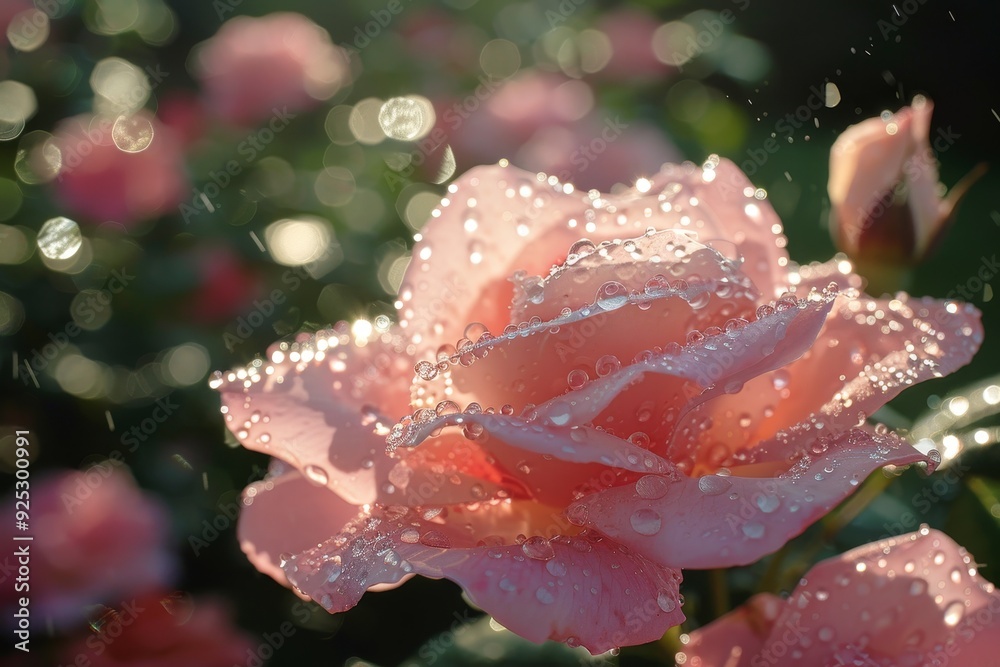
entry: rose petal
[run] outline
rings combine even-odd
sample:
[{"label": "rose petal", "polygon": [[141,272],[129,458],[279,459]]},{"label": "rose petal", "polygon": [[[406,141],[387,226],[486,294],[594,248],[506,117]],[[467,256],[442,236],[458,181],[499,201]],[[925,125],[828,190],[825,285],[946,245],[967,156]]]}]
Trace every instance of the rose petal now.
[{"label": "rose petal", "polygon": [[820,420],[834,433],[856,426],[912,384],[950,373],[970,362],[983,338],[979,311],[970,305],[926,299],[916,299],[901,293],[893,300],[840,296],[812,347],[797,360],[780,369],[749,381],[739,393],[721,397],[690,414],[685,428],[709,418],[712,425],[701,432],[701,438],[724,451],[714,456],[712,463],[723,466],[728,456],[746,445],[773,437],[776,433],[795,424]]},{"label": "rose petal", "polygon": [[[585,240],[578,241],[569,250],[566,263],[552,269],[546,277],[526,276],[516,278],[511,320],[515,324],[537,317],[543,320],[556,319],[565,309],[576,310],[586,305],[596,305],[609,312],[625,304],[626,300],[633,303],[651,302],[668,291],[668,281],[683,278],[687,282],[710,283],[714,286],[727,283],[732,291],[742,290],[756,297],[756,291],[751,282],[740,272],[738,264],[695,239],[694,234],[678,230],[667,230],[655,232],[650,229],[642,236],[622,241],[606,241],[597,246]],[[616,284],[621,288],[610,294],[602,288]]]},{"label": "rose petal", "polygon": [[[655,561],[680,567],[709,568],[748,564],[773,551],[798,534],[850,494],[861,480],[876,468],[887,464],[902,465],[930,459],[899,439],[853,430],[825,443],[825,450],[814,459],[806,455],[776,478],[754,478],[734,476],[708,475],[698,479],[682,476],[646,476],[633,486],[612,488],[587,497],[567,508],[567,516],[576,523],[592,527]],[[785,446],[783,452],[796,451],[795,446]]]},{"label": "rose petal", "polygon": [[612,542],[596,536],[529,538],[522,545],[454,546],[443,532],[425,529],[428,524],[409,516],[369,519],[351,535],[343,535],[291,559],[284,567],[290,581],[329,611],[342,611],[355,605],[367,587],[377,582],[394,581],[409,573],[453,580],[464,588],[471,601],[513,632],[537,643],[549,639],[585,646],[594,653],[623,645],[657,640],[668,628],[683,621],[678,592],[679,570],[658,566]]},{"label": "rose petal", "polygon": [[[707,625],[690,633],[688,642],[680,653],[685,658],[677,660],[678,664],[697,664],[701,667],[755,667],[751,661],[758,655],[786,602],[776,595],[762,593],[752,597],[744,604]],[[693,662],[692,658],[699,658],[701,662]]]},{"label": "rose petal", "polygon": [[220,391],[227,425],[245,447],[275,456],[299,468],[306,476],[331,489],[355,505],[372,502],[380,495],[379,481],[395,463],[384,454],[384,436],[376,432],[379,424],[386,428],[393,420],[382,415],[397,415],[408,410],[409,399],[406,383],[397,382],[400,376],[411,377],[412,364],[399,337],[387,334],[368,341],[353,339],[343,327],[319,332],[314,336],[300,336],[294,344],[281,343],[269,348],[267,360],[227,374],[217,373],[211,385]]},{"label": "rose petal", "polygon": [[433,355],[438,345],[461,339],[467,322],[477,321],[493,332],[506,326],[513,288],[507,280],[516,271],[545,276],[552,265],[562,263],[566,257],[553,254],[553,249],[568,249],[573,242],[586,236],[595,242],[639,236],[649,227],[660,229],[688,229],[698,234],[702,242],[718,241],[736,257],[746,258],[742,269],[754,283],[775,287],[774,297],[784,290],[786,257],[780,221],[762,195],[731,162],[712,155],[701,170],[692,165],[666,165],[660,173],[616,196],[570,194],[574,189],[551,179],[544,181],[522,170],[497,166],[474,168],[449,187],[447,196],[416,247],[397,301],[401,325],[420,347],[417,356]]},{"label": "rose petal", "polygon": [[[979,577],[970,556],[945,534],[924,527],[919,532],[873,544],[866,545],[815,565],[788,599],[780,615],[771,623],[769,637],[761,644],[759,636],[748,642],[741,636],[728,644],[740,647],[748,665],[764,660],[775,666],[807,664],[839,665],[938,664],[935,660],[959,658],[958,664],[993,664],[998,647],[996,609],[1000,607],[1000,596],[992,585]],[[722,636],[715,623],[693,633],[684,652],[688,661],[699,658],[705,667],[723,664],[708,658],[718,652],[710,638]],[[832,656],[857,662],[830,661]]]},{"label": "rose petal", "polygon": [[311,481],[294,469],[275,477],[248,485],[243,494],[243,505],[238,522],[237,533],[241,548],[256,568],[284,585],[289,585],[281,568],[282,554],[288,557],[312,547],[338,533],[361,512],[360,508],[344,500],[330,490]]},{"label": "rose petal", "polygon": [[[521,478],[535,496],[550,502],[569,501],[572,492],[583,486],[593,489],[608,485],[595,483],[603,471],[593,468],[567,469],[543,458],[555,457],[580,463],[597,462],[639,472],[661,471],[666,463],[643,448],[592,429],[573,429],[593,420],[622,434],[645,430],[639,407],[622,407],[621,401],[648,401],[647,396],[656,395],[669,406],[696,404],[723,393],[733,383],[739,384],[760,373],[788,363],[808,347],[825,318],[834,296],[816,294],[814,299],[786,303],[779,309],[736,331],[695,342],[673,353],[655,355],[593,382],[579,390],[554,399],[538,407],[529,421],[489,415],[457,414],[428,420],[425,424],[410,419],[396,426],[388,440],[391,446],[413,446],[436,429],[460,420],[463,425],[475,424],[499,437],[489,443],[489,450],[511,474]],[[668,391],[659,385],[650,391],[648,377],[666,376],[674,381]],[[654,431],[653,447],[665,450],[669,429]],[[694,381],[699,388],[680,399],[682,384],[678,379]],[[596,418],[607,410],[611,417],[604,422]],[[628,415],[624,424],[614,421],[614,416]]]},{"label": "rose petal", "polygon": [[423,352],[462,338],[466,323],[477,320],[493,331],[501,330],[507,322],[512,286],[507,280],[516,269],[537,273],[545,272],[562,258],[542,252],[534,254],[525,251],[531,248],[564,248],[579,237],[579,233],[565,226],[565,220],[582,207],[581,197],[538,182],[534,174],[514,168],[488,166],[471,169],[448,188],[448,195],[414,248],[413,257],[400,287],[397,305],[401,326]]}]

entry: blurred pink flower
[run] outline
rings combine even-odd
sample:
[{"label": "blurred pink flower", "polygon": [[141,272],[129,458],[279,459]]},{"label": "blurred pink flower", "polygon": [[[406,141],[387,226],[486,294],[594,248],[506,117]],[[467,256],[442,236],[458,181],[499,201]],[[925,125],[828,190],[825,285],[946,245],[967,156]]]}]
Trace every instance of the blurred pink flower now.
[{"label": "blurred pink flower", "polygon": [[147,112],[138,112],[131,120],[87,115],[65,119],[54,130],[54,141],[61,153],[61,167],[57,178],[52,184],[61,202],[74,213],[92,222],[98,223],[113,221],[127,226],[140,221],[164,215],[172,211],[185,197],[187,185],[183,156],[174,133]]},{"label": "blurred pink flower", "polygon": [[[121,599],[169,583],[177,567],[168,548],[168,517],[163,505],[137,488],[130,474],[121,468],[121,462],[107,461],[83,471],[64,471],[31,480],[30,499],[31,569],[30,592],[32,618],[51,618],[56,624],[73,623],[83,618],[89,605],[116,603]],[[3,586],[3,606],[13,605],[19,596],[13,586]]]},{"label": "blurred pink flower", "polygon": [[694,667],[735,667],[815,665],[855,665],[873,667],[915,665],[996,665],[1000,645],[1000,595],[993,585],[978,575],[977,566],[966,551],[941,532],[923,527],[919,532],[867,545],[814,565],[787,600],[768,594],[757,595],[741,608],[692,633],[677,662]]},{"label": "blurred pink flower", "polygon": [[883,465],[935,461],[884,430],[862,426],[869,415],[912,383],[939,376],[968,363],[983,339],[979,312],[972,306],[900,295],[888,302],[858,293],[859,277],[841,272],[836,261],[790,270],[779,218],[733,163],[711,156],[704,166],[672,164],[620,194],[585,193],[512,167],[478,167],[457,180],[422,231],[396,301],[399,325],[340,326],[271,347],[267,359],[213,378],[227,425],[243,445],[286,462],[246,491],[238,531],[244,551],[260,570],[304,593],[332,612],[348,610],[374,585],[395,585],[412,574],[451,579],[501,624],[532,641],[560,640],[596,651],[654,640],[683,619],[678,592],[681,568],[741,566],[774,551],[850,494],[869,473]]},{"label": "blurred pink flower", "polygon": [[585,189],[611,190],[618,183],[631,184],[643,174],[655,173],[665,162],[678,161],[681,157],[678,151],[657,128],[641,121],[624,122],[618,117],[606,119],[602,124],[591,117],[569,128],[556,126],[542,129],[515,154],[513,161],[525,168],[550,174]]},{"label": "blurred pink flower", "polygon": [[[837,246],[853,258],[867,264],[905,265],[924,259],[940,242],[954,219],[957,205],[980,173],[975,172],[954,187],[944,200],[939,194],[938,167],[931,145],[930,129],[933,103],[919,95],[913,103],[894,114],[884,113],[880,118],[870,118],[850,127],[839,136],[831,150],[828,190],[831,201],[831,230]],[[948,150],[955,138],[946,132],[940,132],[932,139],[938,151]]]},{"label": "blurred pink flower", "polygon": [[447,71],[457,74],[463,74],[473,71],[478,71],[478,58],[485,39],[484,33],[471,24],[465,24],[457,20],[453,15],[433,6],[409,9],[403,18],[399,32],[408,53],[415,58],[415,64],[434,68],[435,74],[439,74],[439,68],[446,67]]},{"label": "blurred pink flower", "polygon": [[201,667],[230,667],[234,665],[263,664],[274,651],[274,643],[257,643],[246,633],[234,626],[229,609],[216,599],[192,600],[186,596],[161,592],[130,599],[120,606],[105,611],[93,620],[94,634],[71,645],[62,652],[65,665],[79,665],[82,656],[90,667],[178,667],[186,665]]},{"label": "blurred pink flower", "polygon": [[612,53],[607,65],[600,70],[600,75],[615,80],[631,82],[662,79],[673,73],[673,68],[660,60],[655,54],[653,47],[653,35],[662,23],[656,16],[637,8],[628,8],[613,11],[601,16],[595,27],[606,35],[610,43]]},{"label": "blurred pink flower", "polygon": [[157,113],[161,122],[168,127],[186,148],[199,141],[205,134],[207,127],[206,113],[199,98],[191,93],[180,91],[170,91],[163,96],[158,105]]},{"label": "blurred pink flower", "polygon": [[244,312],[254,298],[260,296],[263,288],[263,279],[228,246],[200,247],[192,256],[194,276],[197,276],[198,286],[189,305],[191,317],[198,321],[212,323],[229,320]]},{"label": "blurred pink flower", "polygon": [[622,119],[594,109],[593,91],[586,82],[533,70],[527,70],[504,82],[488,81],[477,89],[477,93],[458,101],[451,100],[437,105],[438,132],[452,148],[458,168],[462,169],[507,158],[528,169],[546,172],[584,188],[610,189],[615,183],[631,183],[639,175],[657,171],[664,162],[679,160],[679,153],[662,133],[647,123]]},{"label": "blurred pink flower", "polygon": [[202,45],[197,55],[197,75],[204,86],[207,106],[219,117],[228,122],[240,125],[253,125],[281,111],[295,112],[308,109],[327,99],[351,80],[350,67],[346,52],[331,42],[329,33],[303,15],[289,12],[278,12],[259,18],[240,16],[227,21],[215,35]]}]

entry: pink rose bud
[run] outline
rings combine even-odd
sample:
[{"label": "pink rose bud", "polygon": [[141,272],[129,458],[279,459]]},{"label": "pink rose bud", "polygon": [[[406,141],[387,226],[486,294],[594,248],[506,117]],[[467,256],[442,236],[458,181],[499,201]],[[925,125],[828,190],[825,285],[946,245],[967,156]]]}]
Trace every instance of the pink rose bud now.
[{"label": "pink rose bud", "polygon": [[[893,114],[885,112],[879,118],[871,118],[850,127],[838,137],[831,150],[828,190],[831,201],[831,231],[838,247],[854,259],[864,264],[901,266],[922,261],[935,248],[954,219],[958,203],[982,171],[978,168],[954,187],[946,197],[941,197],[937,164],[931,145],[930,126],[933,103],[922,96],[917,96],[911,105]],[[933,138],[934,147],[940,152],[947,150],[958,137],[950,128],[940,128]]]}]

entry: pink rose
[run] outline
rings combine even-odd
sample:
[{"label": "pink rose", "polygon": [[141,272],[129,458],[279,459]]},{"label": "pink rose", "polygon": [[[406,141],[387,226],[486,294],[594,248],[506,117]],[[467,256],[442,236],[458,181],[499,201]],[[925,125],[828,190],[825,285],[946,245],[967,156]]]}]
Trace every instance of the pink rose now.
[{"label": "pink rose", "polygon": [[510,158],[526,169],[550,173],[581,188],[609,190],[620,181],[633,182],[638,175],[656,172],[664,162],[677,160],[681,155],[664,135],[653,126],[593,108],[593,91],[586,82],[557,75],[527,69],[501,84],[482,104],[473,96],[462,101],[438,104],[438,131],[452,147],[457,165],[464,167]]},{"label": "pink rose", "polygon": [[674,68],[666,64],[657,57],[653,47],[654,35],[662,23],[657,17],[645,11],[634,8],[615,10],[601,16],[595,27],[606,35],[611,47],[611,56],[608,62],[600,72],[600,76],[623,81],[639,81],[662,80],[673,72]]},{"label": "pink rose", "polygon": [[208,246],[197,249],[189,258],[192,273],[197,277],[197,290],[188,303],[188,313],[195,321],[219,323],[234,319],[249,310],[254,299],[263,295],[263,283],[261,277],[253,268],[227,246]]},{"label": "pink rose", "polygon": [[332,43],[328,33],[303,15],[287,12],[280,12],[257,18],[240,16],[227,21],[218,32],[203,45],[197,56],[197,74],[204,87],[208,105],[222,120],[241,125],[251,125],[267,119],[279,111],[295,112],[313,107],[321,100],[326,100],[350,81],[350,68],[345,51]]},{"label": "pink rose", "polygon": [[[120,463],[104,462],[85,471],[65,471],[30,480],[30,529],[24,533],[32,535],[30,592],[33,617],[51,618],[59,624],[82,620],[88,606],[100,603],[117,603],[122,598],[167,584],[173,577],[177,565],[168,549],[168,519],[164,505],[138,489],[129,473],[117,468]],[[3,588],[3,606],[13,606],[20,594],[10,586]]]},{"label": "pink rose", "polygon": [[[94,634],[69,646],[63,654],[63,664],[81,664],[79,657],[84,656],[91,667],[177,667],[183,665],[196,665],[200,667],[230,667],[235,664],[251,664],[251,657],[261,664],[258,644],[248,635],[234,626],[230,611],[221,602],[209,599],[196,601],[179,594],[151,593],[109,609],[93,621]],[[274,644],[266,644],[269,650]]]},{"label": "pink rose", "polygon": [[96,116],[79,116],[63,120],[54,131],[54,141],[61,153],[62,164],[57,178],[52,184],[65,206],[79,216],[97,223],[112,221],[126,225],[164,215],[176,207],[188,193],[182,151],[172,132],[147,112],[139,112],[130,120]]},{"label": "pink rose", "polygon": [[[954,218],[957,205],[981,172],[976,170],[952,189],[948,196],[942,199],[939,195],[938,166],[931,146],[930,129],[933,104],[923,96],[916,96],[911,107],[905,107],[895,114],[884,113],[881,117],[868,119],[850,127],[838,137],[831,150],[828,190],[831,202],[831,230],[837,246],[853,258],[866,264],[906,265],[923,259],[939,244]],[[955,139],[946,132],[940,132],[933,138],[937,150],[947,150]]]},{"label": "pink rose", "polygon": [[768,594],[757,595],[739,609],[694,632],[677,661],[692,667],[731,667],[813,665],[857,665],[873,667],[892,665],[995,665],[1000,644],[1000,593],[980,576],[970,555],[943,533],[924,527],[918,532],[861,547],[813,566],[787,600]]},{"label": "pink rose", "polygon": [[245,446],[287,462],[246,490],[238,537],[255,566],[335,612],[350,609],[371,586],[396,584],[412,574],[451,579],[501,624],[532,641],[557,640],[596,651],[655,640],[684,619],[678,596],[681,569],[747,564],[776,549],[850,494],[873,469],[933,460],[882,429],[864,427],[866,417],[912,383],[948,373],[968,362],[982,340],[978,311],[970,305],[897,295],[894,300],[873,300],[854,289],[860,280],[833,262],[792,269],[778,219],[764,197],[732,163],[712,156],[704,166],[670,165],[617,196],[584,193],[511,167],[475,168],[454,183],[420,235],[396,302],[399,324],[348,324],[271,347],[267,359],[214,378],[227,424]]}]

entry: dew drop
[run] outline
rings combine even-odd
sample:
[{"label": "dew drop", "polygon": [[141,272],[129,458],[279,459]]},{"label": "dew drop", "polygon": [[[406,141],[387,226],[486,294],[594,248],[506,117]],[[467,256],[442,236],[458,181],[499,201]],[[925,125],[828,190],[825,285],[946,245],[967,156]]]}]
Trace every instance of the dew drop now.
[{"label": "dew drop", "polygon": [[574,369],[569,372],[567,376],[567,382],[571,390],[577,390],[583,387],[589,381],[589,375],[585,370],[579,369]]},{"label": "dew drop", "polygon": [[698,482],[699,490],[704,494],[713,496],[722,494],[731,488],[732,482],[724,477],[716,475],[707,475],[700,478]]},{"label": "dew drop", "polygon": [[641,508],[632,513],[630,520],[631,527],[638,533],[642,535],[654,535],[659,532],[662,522],[660,515],[654,510],[646,508]]},{"label": "dew drop", "polygon": [[313,483],[319,486],[326,486],[329,481],[328,473],[321,467],[316,465],[310,464],[305,467],[305,472],[308,479]]},{"label": "dew drop", "polygon": [[604,377],[617,371],[621,368],[621,364],[618,358],[614,355],[609,354],[603,356],[598,359],[595,365],[595,372],[600,377]]},{"label": "dew drop", "polygon": [[764,513],[771,513],[778,509],[781,501],[776,495],[761,494],[756,497],[755,501],[758,508]]},{"label": "dew drop", "polygon": [[429,361],[423,360],[416,363],[414,367],[415,372],[422,380],[429,381],[437,377],[438,371],[435,364]]},{"label": "dew drop", "polygon": [[556,600],[550,589],[544,586],[540,586],[536,591],[535,597],[540,602],[547,605],[552,603]]},{"label": "dew drop", "polygon": [[539,536],[533,536],[524,541],[521,546],[524,555],[533,559],[546,561],[554,558],[555,554],[554,550],[550,542],[543,537]]},{"label": "dew drop", "polygon": [[566,511],[566,517],[569,522],[577,526],[583,526],[586,524],[589,517],[589,509],[587,505],[580,504],[569,507]]},{"label": "dew drop", "polygon": [[500,580],[498,585],[501,590],[508,592],[514,592],[518,589],[516,586],[509,578],[505,577]]},{"label": "dew drop", "polygon": [[835,632],[832,628],[828,626],[824,626],[819,629],[817,633],[817,637],[822,641],[829,642],[833,640],[835,636]]},{"label": "dew drop", "polygon": [[765,528],[763,524],[758,522],[747,522],[742,525],[741,530],[745,536],[751,539],[760,539],[765,534]]},{"label": "dew drop", "polygon": [[661,477],[653,475],[647,475],[636,481],[635,486],[636,493],[639,497],[652,500],[659,499],[665,496],[668,490],[669,486],[668,482]]},{"label": "dew drop", "polygon": [[956,626],[961,620],[965,612],[965,607],[963,602],[957,600],[952,602],[945,608],[944,617],[944,622],[947,626],[952,627]]},{"label": "dew drop", "polygon": [[421,544],[432,547],[441,548],[447,548],[451,546],[450,540],[447,536],[440,532],[435,530],[430,530],[422,535],[419,540]]},{"label": "dew drop", "polygon": [[414,544],[419,542],[420,538],[419,531],[413,528],[407,528],[402,531],[399,538],[402,542],[410,544]]},{"label": "dew drop", "polygon": [[656,600],[659,608],[665,612],[669,613],[675,610],[677,605],[672,595],[667,590],[662,590],[658,592]]},{"label": "dew drop", "polygon": [[615,281],[608,281],[599,288],[597,295],[596,305],[606,311],[613,311],[625,305],[628,301],[628,290],[622,283]]},{"label": "dew drop", "polygon": [[562,560],[551,559],[546,562],[546,570],[554,576],[559,577],[566,575],[567,571],[567,566]]}]

